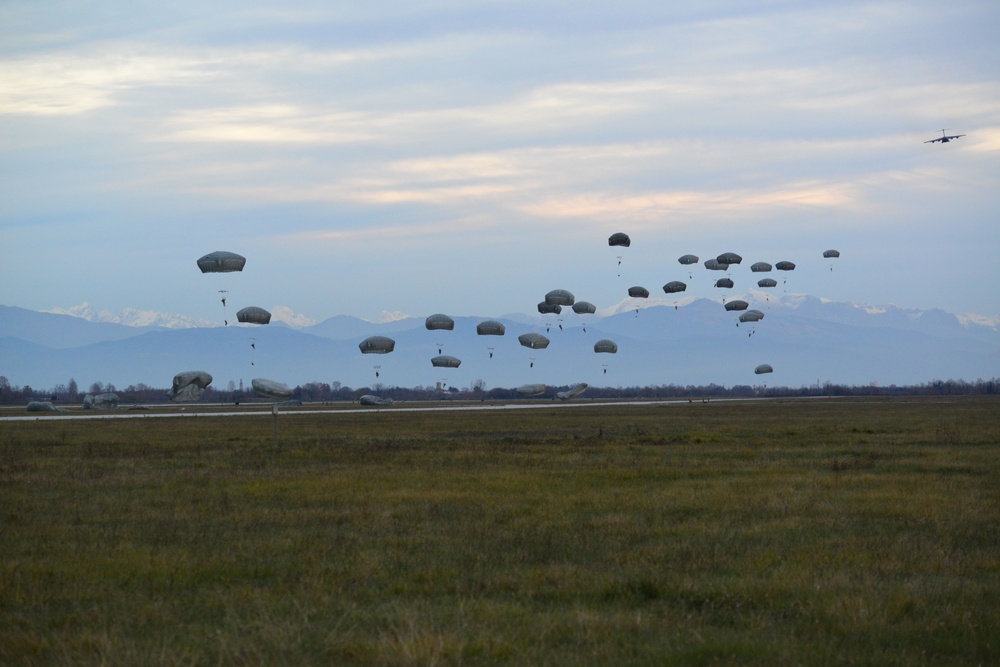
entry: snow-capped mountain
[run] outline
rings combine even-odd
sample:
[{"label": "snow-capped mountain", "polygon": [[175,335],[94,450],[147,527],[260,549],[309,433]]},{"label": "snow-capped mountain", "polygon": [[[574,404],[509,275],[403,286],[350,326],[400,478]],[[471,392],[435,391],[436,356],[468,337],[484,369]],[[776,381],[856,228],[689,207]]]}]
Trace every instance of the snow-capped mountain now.
[{"label": "snow-capped mountain", "polygon": [[[375,385],[414,387],[444,382],[465,388],[481,380],[489,387],[512,387],[531,382],[562,386],[584,381],[597,386],[769,384],[796,387],[819,383],[903,385],[950,379],[971,381],[1000,377],[1000,329],[937,310],[920,310],[830,302],[806,295],[775,296],[753,291],[729,298],[743,298],[766,315],[759,323],[738,323],[738,312],[727,311],[720,301],[703,299],[665,304],[652,300],[624,300],[612,315],[578,315],[565,308],[563,315],[515,314],[508,316],[455,317],[454,331],[427,331],[423,316],[393,316],[376,323],[342,314],[299,329],[278,325],[180,328],[127,326],[0,305],[0,371],[12,384],[51,387],[75,379],[82,387],[99,380],[123,387],[137,383],[165,387],[177,371],[204,369],[216,377],[216,387],[261,376],[294,385],[317,381],[360,387]],[[396,341],[395,351],[387,355],[362,354],[357,344],[369,335],[387,335]],[[546,349],[529,349],[518,344],[519,333],[540,332],[552,341]],[[505,336],[479,336],[475,326],[484,319],[499,319],[507,328]],[[458,369],[433,367],[430,360],[441,353],[463,360]],[[617,354],[595,354],[594,342],[607,337],[619,344]],[[758,377],[752,370],[762,362],[774,366],[773,374]]]}]

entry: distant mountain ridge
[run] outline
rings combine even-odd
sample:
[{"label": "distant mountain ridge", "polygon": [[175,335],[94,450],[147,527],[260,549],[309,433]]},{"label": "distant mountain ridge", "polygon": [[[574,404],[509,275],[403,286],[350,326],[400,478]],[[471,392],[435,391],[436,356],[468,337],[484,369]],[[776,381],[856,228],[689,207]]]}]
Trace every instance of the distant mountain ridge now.
[{"label": "distant mountain ridge", "polygon": [[[754,291],[743,296],[766,315],[760,323],[737,325],[738,315],[712,300],[676,301],[649,299],[637,310],[631,301],[622,303],[612,315],[578,315],[565,308],[562,315],[513,314],[501,317],[455,317],[455,331],[426,331],[423,317],[401,317],[398,313],[377,323],[341,314],[298,329],[279,323],[264,326],[194,327],[136,326],[87,320],[66,314],[43,313],[0,305],[0,372],[13,384],[49,388],[75,379],[82,387],[99,380],[123,388],[137,383],[166,388],[176,372],[198,369],[212,373],[217,389],[261,376],[294,385],[317,381],[361,388],[376,385],[414,387],[443,383],[462,388],[481,381],[488,387],[536,383],[566,385],[584,382],[598,386],[774,384],[795,387],[830,381],[837,384],[910,384],[951,379],[972,381],[1000,376],[1000,329],[957,318],[943,311],[864,307],[801,295],[779,297]],[[387,355],[362,355],[357,344],[369,335],[388,335],[397,341],[395,351]],[[549,348],[535,351],[518,345],[517,335],[533,330],[551,338]],[[477,336],[475,326],[484,319],[500,319],[507,327],[506,336]],[[459,369],[435,368],[429,361],[440,352],[463,359]],[[611,338],[620,346],[618,354],[595,354],[592,344],[601,338]],[[772,364],[775,373],[758,377],[752,371],[760,363]]]}]

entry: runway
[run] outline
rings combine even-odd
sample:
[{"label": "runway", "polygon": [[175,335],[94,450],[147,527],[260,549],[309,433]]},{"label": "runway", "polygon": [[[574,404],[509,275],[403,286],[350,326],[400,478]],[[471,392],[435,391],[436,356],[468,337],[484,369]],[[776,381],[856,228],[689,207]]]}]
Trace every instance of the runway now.
[{"label": "runway", "polygon": [[[700,399],[662,399],[607,401],[590,401],[586,400],[554,401],[549,399],[533,400],[527,399],[523,402],[447,405],[439,403],[431,405],[415,406],[404,404],[377,407],[317,409],[309,406],[277,407],[277,414],[284,416],[355,414],[366,413],[395,413],[514,410],[596,407],[656,407],[674,405],[692,405],[760,401],[783,401],[810,399],[829,399],[838,397],[820,396],[806,397],[756,397]],[[1,416],[0,422],[45,421],[110,419],[205,418],[218,417],[259,417],[275,414],[273,406],[257,405],[240,410],[220,410],[218,405],[208,406],[189,405],[184,407],[168,406],[158,406],[146,412],[128,408],[104,411],[35,413],[24,415]]]}]

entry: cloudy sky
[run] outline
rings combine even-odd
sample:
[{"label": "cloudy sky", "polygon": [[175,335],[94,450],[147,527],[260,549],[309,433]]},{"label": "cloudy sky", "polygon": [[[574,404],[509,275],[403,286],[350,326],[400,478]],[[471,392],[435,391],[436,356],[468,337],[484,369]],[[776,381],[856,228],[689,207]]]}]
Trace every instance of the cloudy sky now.
[{"label": "cloudy sky", "polygon": [[[1000,316],[997,258],[1000,238],[1000,7],[994,0],[941,2],[645,2],[416,0],[411,2],[39,2],[0,2],[0,301],[40,311],[88,303],[99,309],[142,308],[213,320],[222,317],[216,290],[230,289],[230,315],[241,306],[285,307],[315,321],[343,313],[376,320],[381,313],[483,315],[531,312],[549,289],[565,288],[605,309],[623,300],[630,285],[644,285],[661,296],[664,282],[684,279],[692,296],[718,297],[709,271],[680,267],[677,256],[740,252],[747,261],[731,273],[738,291],[751,285],[750,261],[796,261],[786,289],[838,300]],[[213,250],[232,250],[249,258],[243,273],[202,275],[194,261]],[[943,129],[969,135],[949,144],[925,144]],[[619,230],[632,236],[630,249],[610,248],[606,238]],[[831,247],[843,254],[834,264],[821,257]]]}]

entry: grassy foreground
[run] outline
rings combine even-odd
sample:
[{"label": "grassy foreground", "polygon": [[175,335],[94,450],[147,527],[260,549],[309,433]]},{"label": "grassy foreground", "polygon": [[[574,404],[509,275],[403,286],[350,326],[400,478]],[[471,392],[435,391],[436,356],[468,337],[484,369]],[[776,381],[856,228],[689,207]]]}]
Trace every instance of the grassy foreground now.
[{"label": "grassy foreground", "polygon": [[563,665],[658,664],[998,664],[1000,658],[1000,398],[804,400],[473,412],[280,415],[280,445],[274,448],[271,416],[0,423],[0,664],[160,664]]}]

